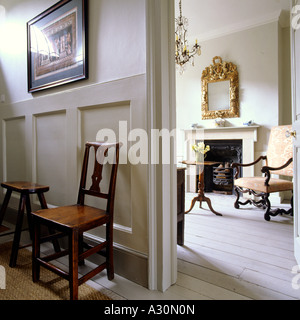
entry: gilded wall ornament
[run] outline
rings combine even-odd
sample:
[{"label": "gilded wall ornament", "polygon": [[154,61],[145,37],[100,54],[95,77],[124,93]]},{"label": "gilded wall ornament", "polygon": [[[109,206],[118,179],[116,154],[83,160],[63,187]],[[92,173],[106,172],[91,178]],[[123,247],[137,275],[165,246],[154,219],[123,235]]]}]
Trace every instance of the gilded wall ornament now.
[{"label": "gilded wall ornament", "polygon": [[217,56],[213,58],[213,64],[205,68],[202,74],[202,119],[231,118],[239,117],[239,77],[236,64],[235,66],[232,62],[223,62],[222,57]]}]

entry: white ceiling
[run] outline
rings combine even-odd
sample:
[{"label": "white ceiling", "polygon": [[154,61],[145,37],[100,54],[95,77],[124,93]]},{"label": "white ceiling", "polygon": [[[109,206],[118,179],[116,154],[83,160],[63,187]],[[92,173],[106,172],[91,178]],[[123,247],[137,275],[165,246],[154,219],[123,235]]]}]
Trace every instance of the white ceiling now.
[{"label": "white ceiling", "polygon": [[[228,33],[267,22],[273,21],[279,17],[281,11],[284,10],[284,18],[288,21],[291,0],[182,0],[182,14],[188,19],[189,23],[188,32],[190,37],[195,36],[201,41],[208,39],[214,36]],[[175,0],[175,17],[179,16],[179,0]]]}]

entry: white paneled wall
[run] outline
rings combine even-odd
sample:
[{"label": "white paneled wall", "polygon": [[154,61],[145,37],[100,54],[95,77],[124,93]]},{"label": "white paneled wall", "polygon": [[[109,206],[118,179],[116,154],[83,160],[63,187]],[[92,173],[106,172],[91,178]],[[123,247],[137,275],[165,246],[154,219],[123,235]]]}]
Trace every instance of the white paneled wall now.
[{"label": "white paneled wall", "polygon": [[[107,104],[94,106],[90,107],[80,108],[81,139],[82,147],[86,141],[95,140],[98,130],[105,129],[112,130],[116,135],[117,140],[119,141],[119,121],[126,121],[130,125],[130,101],[120,102],[113,104]],[[118,183],[116,187],[115,218],[115,223],[122,227],[131,229],[132,225],[131,208],[131,167],[130,162],[126,164],[120,164],[118,171]],[[105,186],[101,185],[104,191],[108,190],[108,182]],[[93,202],[88,202],[92,205],[95,201],[99,199],[93,199]],[[111,119],[108,123],[107,119]],[[106,177],[104,171],[104,178]]]},{"label": "white paneled wall", "polygon": [[[14,34],[14,42],[11,37],[3,36],[0,46],[0,95],[5,98],[0,103],[0,131],[2,135],[0,141],[0,180],[29,180],[49,185],[51,190],[44,195],[50,207],[76,203],[85,141],[96,140],[97,132],[104,128],[113,130],[119,138],[119,121],[126,121],[128,131],[137,128],[147,130],[146,123],[147,106],[146,101],[146,46],[145,1],[137,0],[89,0],[88,24],[89,52],[89,79],[32,94],[27,93],[26,28],[26,22],[58,1],[54,0],[29,1],[17,0],[2,0],[1,4],[3,19],[0,27],[5,29],[3,34]],[[146,285],[148,280],[148,227],[147,204],[147,166],[138,164],[134,166],[126,163],[119,166],[116,191],[114,237],[116,252],[116,272]],[[102,236],[102,229],[95,229],[89,236],[96,240]],[[125,146],[121,152],[126,154],[130,146],[124,137]],[[9,205],[16,209],[18,205],[17,197]],[[38,201],[34,198],[33,209],[37,209]],[[1,189],[1,202],[4,195]]]},{"label": "white paneled wall", "polygon": [[4,180],[21,180],[26,179],[26,155],[25,148],[26,150],[25,137],[25,118],[23,115],[22,117],[3,119],[3,158]]},{"label": "white paneled wall", "polygon": [[[72,90],[37,98],[31,101],[25,101],[13,104],[2,108],[2,175],[3,180],[28,180],[51,186],[49,191],[45,195],[49,206],[58,206],[76,203],[85,141],[95,141],[99,130],[104,129],[112,130],[115,134],[117,139],[124,141],[124,146],[121,152],[126,154],[131,145],[127,140],[127,135],[119,137],[119,124],[121,120],[127,124],[127,132],[137,127],[146,130],[145,123],[146,97],[145,90],[146,86],[145,75],[142,75],[108,83],[89,86],[76,90]],[[147,171],[145,164],[132,165],[128,162],[120,164],[118,172],[115,203],[115,246],[122,262],[135,265],[143,276],[142,282],[146,285],[148,248],[147,239],[148,228],[147,211],[147,195],[146,191]],[[103,236],[103,230],[99,228],[92,231],[88,236],[95,240]],[[87,198],[87,204],[105,206],[105,202],[95,200]],[[102,188],[104,192],[108,185],[108,175],[104,171]],[[38,202],[34,201],[33,209],[38,209]],[[17,197],[11,207],[17,208]],[[142,260],[142,267],[138,264]]]},{"label": "white paneled wall", "polygon": [[60,111],[41,114],[34,116],[33,128],[34,136],[33,145],[34,143],[33,162],[33,175],[39,183],[49,185],[51,189],[51,192],[47,194],[47,200],[49,204],[57,206],[64,205],[66,201],[68,182],[67,178],[66,163],[66,111]]}]

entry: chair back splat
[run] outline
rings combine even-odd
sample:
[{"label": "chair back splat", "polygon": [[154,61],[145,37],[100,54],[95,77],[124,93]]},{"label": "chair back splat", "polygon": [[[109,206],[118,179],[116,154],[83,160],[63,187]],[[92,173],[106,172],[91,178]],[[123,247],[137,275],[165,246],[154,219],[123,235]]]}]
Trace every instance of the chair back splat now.
[{"label": "chair back splat", "polygon": [[[107,199],[107,212],[113,212],[113,205],[115,194],[116,179],[117,175],[117,171],[119,160],[119,144],[105,143],[106,144],[94,142],[94,143],[87,142],[85,146],[85,152],[83,162],[82,171],[79,189],[78,199],[77,204],[84,205],[85,199],[85,195],[95,196],[100,198]],[[100,188],[100,184],[102,180],[102,175],[105,159],[108,155],[108,150],[114,147],[116,148],[112,166],[108,193],[102,193]],[[87,190],[86,188],[89,158],[91,151],[90,152],[91,146],[94,150],[94,168],[93,173],[91,177],[91,185]]]}]

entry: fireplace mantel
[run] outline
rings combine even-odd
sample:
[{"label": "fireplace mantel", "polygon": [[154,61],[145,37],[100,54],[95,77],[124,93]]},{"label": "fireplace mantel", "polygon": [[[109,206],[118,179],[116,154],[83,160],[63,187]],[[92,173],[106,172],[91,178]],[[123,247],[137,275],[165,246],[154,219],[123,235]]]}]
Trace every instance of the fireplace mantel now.
[{"label": "fireplace mantel", "polygon": [[[254,161],[254,150],[255,142],[257,142],[257,133],[259,126],[255,125],[256,126],[229,127],[218,127],[212,128],[194,129],[184,130],[186,146],[187,146],[186,153],[186,158],[189,160],[195,160],[195,154],[192,149],[192,145],[194,144],[196,140],[224,140],[224,144],[226,140],[242,140],[243,149],[242,153],[243,163],[250,163]],[[190,168],[187,168],[187,191],[192,192],[196,192],[195,187],[195,175],[193,166],[190,166]],[[254,176],[254,166],[243,168],[243,176]]]},{"label": "fireplace mantel", "polygon": [[[236,137],[237,133],[241,133],[243,135],[248,135],[249,133],[254,136],[253,137],[256,142],[257,138],[257,129],[261,126],[255,125],[251,126],[247,126],[225,127],[202,128],[196,129],[188,129],[183,131],[187,134],[192,134],[204,132],[205,135],[215,133],[219,135],[221,134],[232,135],[230,136],[235,138],[232,139],[237,139],[239,137]],[[227,138],[226,136],[226,139],[231,139],[233,138]],[[205,139],[207,139],[206,136]]]}]

